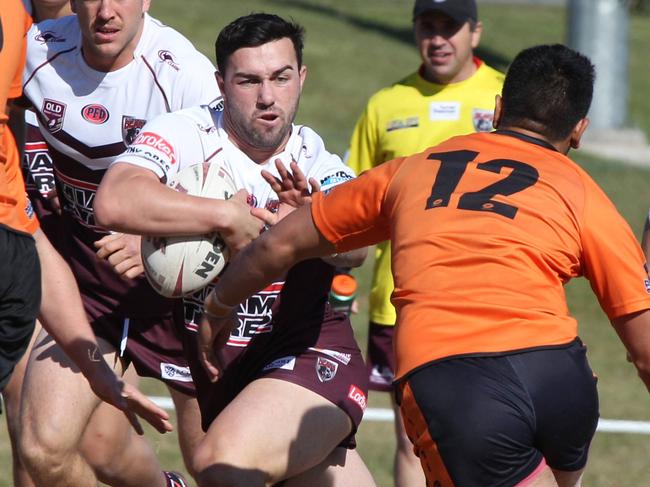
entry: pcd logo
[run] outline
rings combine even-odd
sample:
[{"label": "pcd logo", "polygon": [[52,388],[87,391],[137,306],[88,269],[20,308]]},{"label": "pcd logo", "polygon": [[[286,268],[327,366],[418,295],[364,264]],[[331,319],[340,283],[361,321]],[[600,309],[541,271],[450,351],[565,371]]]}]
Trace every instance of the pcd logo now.
[{"label": "pcd logo", "polygon": [[166,50],[159,50],[158,52],[158,56],[160,60],[166,63],[176,70],[178,71],[179,70],[179,66],[175,59],[175,57],[170,51]]},{"label": "pcd logo", "polygon": [[66,108],[65,104],[57,101],[45,98],[43,102],[41,110],[43,115],[47,122],[47,127],[51,134],[60,131],[63,125]]},{"label": "pcd logo", "polygon": [[84,119],[89,122],[97,125],[105,123],[109,118],[109,113],[107,109],[103,106],[99,104],[89,104],[82,108],[81,114]]}]

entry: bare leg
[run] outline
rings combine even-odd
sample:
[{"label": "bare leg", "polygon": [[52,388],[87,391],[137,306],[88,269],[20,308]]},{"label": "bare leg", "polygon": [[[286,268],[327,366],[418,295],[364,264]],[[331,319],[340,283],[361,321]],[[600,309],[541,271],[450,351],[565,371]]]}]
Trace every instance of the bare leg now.
[{"label": "bare leg", "polygon": [[426,485],[426,480],[420,460],[414,453],[412,444],[407,435],[405,429],[399,406],[395,402],[394,396],[391,393],[393,407],[395,415],[395,430],[397,442],[394,464],[394,475],[395,487],[414,487]]},{"label": "bare leg", "polygon": [[20,404],[23,382],[30,352],[37,336],[41,329],[40,323],[37,322],[31,341],[24,355],[16,365],[11,377],[2,394],[5,407],[5,411],[8,431],[11,443],[12,453],[13,477],[14,487],[34,487],[35,485],[23,463],[19,454],[17,442],[19,437],[20,425]]},{"label": "bare leg", "polygon": [[179,446],[182,454],[185,466],[189,473],[196,479],[197,473],[193,468],[192,459],[200,443],[203,439],[205,435],[201,427],[200,411],[196,398],[182,393],[170,387],[168,387],[171,396],[175,406],[177,421]]},{"label": "bare leg", "polygon": [[368,469],[356,450],[348,450],[339,446],[328,456],[326,460],[304,473],[290,479],[285,482],[284,487],[373,487],[376,485]]},{"label": "bare leg", "polygon": [[297,476],[326,460],[337,446],[351,430],[351,421],[345,412],[321,396],[303,387],[284,381],[272,379],[258,379],[247,386],[223,412],[215,419],[198,449],[194,462],[200,486],[220,487],[229,486],[253,487],[271,485],[285,479]]},{"label": "bare leg", "polygon": [[[30,356],[23,387],[23,400],[21,404],[21,422],[23,426],[19,443],[22,458],[36,484],[49,487],[68,486],[73,487],[96,486],[97,480],[92,468],[82,455],[79,448],[86,429],[100,402],[91,389],[87,381],[66,355],[47,333],[43,331],[39,334]],[[120,466],[121,477],[125,474],[131,476],[128,481],[116,481],[114,485],[163,487],[166,482],[153,452],[141,441],[131,441],[129,423],[122,417],[120,421],[113,432],[118,441],[114,446],[122,455],[121,459],[126,462]],[[121,363],[115,360],[115,350],[104,340],[97,339],[108,363],[115,363],[116,373],[122,373]]]}]

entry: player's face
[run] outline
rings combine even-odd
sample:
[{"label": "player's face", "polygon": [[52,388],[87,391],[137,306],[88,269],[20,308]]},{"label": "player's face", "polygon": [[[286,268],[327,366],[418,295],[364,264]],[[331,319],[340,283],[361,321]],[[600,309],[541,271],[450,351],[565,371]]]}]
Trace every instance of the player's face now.
[{"label": "player's face", "polygon": [[462,81],[470,77],[475,72],[475,66],[473,62],[473,51],[479,44],[481,32],[481,23],[477,23],[472,31],[469,21],[461,25],[451,18],[441,13],[435,12],[431,12],[418,16],[415,21],[415,37],[424,68],[424,76],[427,80],[440,84],[447,84]]},{"label": "player's face", "polygon": [[225,75],[218,75],[217,79],[224,98],[224,118],[230,137],[237,146],[256,161],[259,155],[270,156],[282,150],[288,139],[296,112],[302,87],[306,74],[306,66],[299,67],[293,44],[288,37],[255,47],[241,48],[232,53],[227,63]]},{"label": "player's face", "polygon": [[84,58],[90,67],[100,71],[113,71],[125,66],[132,60],[134,51],[140,38],[144,22],[144,13],[148,10],[150,0],[71,0],[73,11],[77,14],[82,36],[82,46]]}]

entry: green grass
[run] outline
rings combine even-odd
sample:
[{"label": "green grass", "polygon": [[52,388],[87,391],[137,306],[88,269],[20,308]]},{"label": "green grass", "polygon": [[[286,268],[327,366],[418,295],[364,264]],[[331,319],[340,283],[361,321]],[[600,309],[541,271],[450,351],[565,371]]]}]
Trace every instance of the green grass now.
[{"label": "green grass", "polygon": [[[253,11],[267,11],[293,18],[307,28],[305,62],[309,70],[298,117],[299,122],[308,124],[320,132],[331,151],[343,154],[356,119],[372,93],[416,68],[418,62],[410,30],[411,0],[240,0],[236,2],[211,0],[154,0],[152,14],[185,34],[214,61],[213,44],[217,33],[230,20]],[[650,399],[631,365],[626,362],[624,350],[583,279],[567,286],[569,305],[581,324],[581,334],[588,346],[592,366],[598,375],[602,417],[650,420]],[[480,3],[484,32],[479,55],[503,71],[519,49],[538,43],[563,42],[567,20],[562,9],[551,7],[504,6]],[[650,437],[637,435],[598,434],[594,442],[585,484],[594,487],[638,487],[650,485],[650,469],[646,466],[650,453]],[[578,154],[576,158],[604,188],[639,236],[645,214],[650,204],[650,171],[597,160]],[[645,92],[650,83],[650,70],[646,69],[647,47],[650,43],[650,17],[632,18],[630,62],[630,122],[650,134],[650,101]],[[359,449],[381,487],[392,486],[392,455],[394,440],[392,423],[363,422],[358,437]],[[167,468],[182,469],[174,435],[160,436],[148,430],[147,434]],[[362,287],[360,296],[361,312],[353,319],[359,343],[365,349],[367,313],[367,290],[371,263],[367,262],[358,274]],[[0,472],[8,472],[9,459],[8,442],[5,432],[0,427]],[[371,394],[370,407],[389,407],[387,394]],[[152,381],[143,381],[143,390],[160,395],[165,390]],[[0,478],[0,487],[10,486],[10,480]]]}]

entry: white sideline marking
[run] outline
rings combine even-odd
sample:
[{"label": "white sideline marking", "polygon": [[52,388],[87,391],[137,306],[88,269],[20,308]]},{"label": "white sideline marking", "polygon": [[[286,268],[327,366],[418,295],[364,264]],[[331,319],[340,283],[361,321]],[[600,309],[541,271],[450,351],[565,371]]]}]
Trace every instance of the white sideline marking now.
[{"label": "white sideline marking", "polygon": [[[650,421],[640,421],[600,419],[596,430],[600,432],[611,433],[650,434]],[[386,422],[394,420],[394,411],[390,409],[369,408],[365,410],[364,421],[373,421]],[[157,405],[165,409],[172,410],[175,408],[171,398],[160,396],[153,396],[149,398]]]}]

